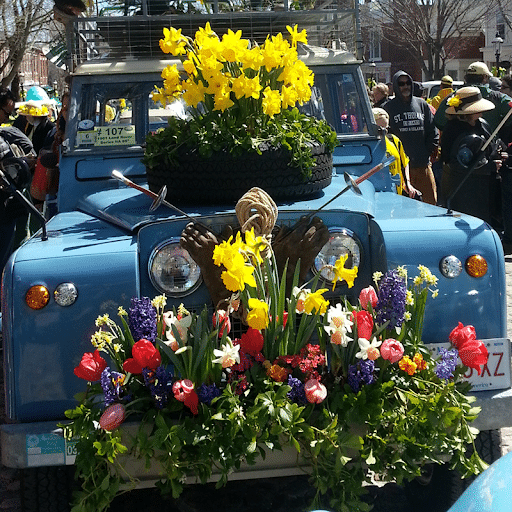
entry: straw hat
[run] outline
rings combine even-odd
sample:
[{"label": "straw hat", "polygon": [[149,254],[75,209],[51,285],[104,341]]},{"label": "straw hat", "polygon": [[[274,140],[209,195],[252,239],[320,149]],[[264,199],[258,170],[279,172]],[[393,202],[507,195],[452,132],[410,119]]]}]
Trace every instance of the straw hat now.
[{"label": "straw hat", "polygon": [[459,89],[458,89],[454,96],[450,97],[447,102],[449,106],[446,110],[446,114],[458,115],[475,114],[491,110],[495,108],[495,105],[490,101],[483,99],[479,87],[464,87]]}]

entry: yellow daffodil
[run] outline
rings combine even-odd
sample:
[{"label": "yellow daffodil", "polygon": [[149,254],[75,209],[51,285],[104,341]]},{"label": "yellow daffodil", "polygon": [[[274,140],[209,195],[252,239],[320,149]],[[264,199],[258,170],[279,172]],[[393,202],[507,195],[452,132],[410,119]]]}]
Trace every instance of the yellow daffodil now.
[{"label": "yellow daffodil", "polygon": [[323,315],[327,310],[329,303],[323,296],[323,293],[327,292],[327,289],[320,289],[308,294],[304,301],[304,309],[305,313],[310,314],[313,312]]},{"label": "yellow daffodil", "polygon": [[169,29],[165,28],[163,30],[164,34],[164,38],[159,41],[160,49],[165,53],[169,53],[175,56],[181,55],[186,53],[186,47],[187,41],[185,37],[181,33],[181,29],[177,29],[170,27]]},{"label": "yellow daffodil", "polygon": [[300,32],[298,32],[298,26],[294,24],[293,28],[289,26],[286,27],[286,28],[290,34],[292,42],[292,47],[296,48],[298,42],[303,42],[301,43],[307,44],[307,36],[306,31],[305,29]]},{"label": "yellow daffodil", "polygon": [[263,103],[263,112],[271,117],[275,115],[280,113],[281,109],[281,96],[279,91],[274,90],[267,86],[263,93],[264,94]]},{"label": "yellow daffodil", "polygon": [[341,281],[345,280],[349,288],[353,287],[355,278],[357,277],[358,267],[356,266],[350,269],[344,267],[345,263],[348,258],[348,254],[346,254],[341,256],[334,264],[334,272],[335,276],[333,282],[333,291],[337,281]]},{"label": "yellow daffodil", "polygon": [[247,323],[250,327],[258,330],[262,330],[266,328],[269,323],[268,310],[268,305],[266,302],[253,298],[249,298],[248,305],[250,310],[247,315]]}]

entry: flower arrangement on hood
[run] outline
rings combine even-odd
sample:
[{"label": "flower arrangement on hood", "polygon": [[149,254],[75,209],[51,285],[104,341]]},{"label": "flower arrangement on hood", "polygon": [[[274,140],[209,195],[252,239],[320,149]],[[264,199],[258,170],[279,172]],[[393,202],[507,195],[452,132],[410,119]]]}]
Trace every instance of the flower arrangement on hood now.
[{"label": "flower arrangement on hood", "polygon": [[207,22],[206,27],[198,29],[194,39],[181,34],[181,29],[165,28],[160,47],[164,53],[177,57],[181,60],[183,71],[175,64],[169,65],[162,71],[163,87],[156,87],[152,98],[164,106],[178,100],[187,103],[190,119],[171,118],[167,127],[147,136],[144,163],[150,168],[162,163],[169,164],[177,160],[179,151],[196,149],[204,158],[216,151],[227,151],[238,156],[248,151],[260,153],[263,147],[284,148],[290,152],[292,165],[301,169],[304,176],[309,176],[315,161],[311,151],[311,144],[324,144],[331,152],[336,145],[336,134],[326,122],[300,113],[295,105],[302,105],[310,99],[314,76],[312,72],[298,57],[297,48],[299,42],[307,43],[306,30],[298,31],[297,26],[287,27],[291,43],[280,33],[269,38],[260,46],[242,38],[242,31],[229,30],[220,39]]},{"label": "flower arrangement on hood", "polygon": [[[447,336],[453,346],[435,359],[421,340],[425,302],[437,293],[437,279],[426,267],[418,266],[419,274],[411,280],[404,267],[374,274],[375,285],[363,288],[355,305],[341,297],[334,304],[325,298],[328,288],[319,288],[319,276],[300,287],[296,268],[292,292],[287,295],[285,279],[279,277],[270,245],[251,231],[230,238],[216,247],[212,258],[222,269],[222,280],[232,295],[226,310],[190,312],[183,306],[166,311],[166,297],[134,298],[128,311],[120,307],[118,323],[105,314],[96,320],[98,330],[92,337],[93,352],[84,354],[74,375],[89,382],[78,406],[65,414],[72,422],[63,426],[67,436],[78,436],[76,467],[83,485],[74,502],[84,512],[104,510],[128,476],[121,454],[161,464],[163,474],[160,486],[177,497],[182,492],[186,476],[193,475],[205,483],[215,469],[222,485],[241,461],[255,462],[264,448],[280,450],[285,444],[297,450],[317,491],[314,505],[339,510],[368,510],[361,498],[369,470],[398,482],[418,476],[424,463],[449,461],[464,475],[477,473],[485,467],[475,451],[469,458],[461,446],[472,443],[477,432],[469,425],[478,413],[463,375],[467,366],[478,370],[487,360],[487,352],[472,326],[457,325]],[[353,287],[358,268],[345,268],[345,255],[331,268],[336,280]],[[140,425],[137,433],[127,445],[120,438],[124,423],[132,419]],[[244,319],[247,327],[238,335],[231,328],[234,314]],[[323,501],[329,489],[329,503]]]}]

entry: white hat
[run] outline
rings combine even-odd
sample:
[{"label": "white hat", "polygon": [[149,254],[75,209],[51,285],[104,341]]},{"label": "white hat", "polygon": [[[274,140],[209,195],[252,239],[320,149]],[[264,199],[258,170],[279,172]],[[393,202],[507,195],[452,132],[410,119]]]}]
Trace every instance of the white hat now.
[{"label": "white hat", "polygon": [[472,75],[479,75],[492,76],[492,74],[489,70],[487,66],[484,62],[480,62],[476,61],[478,62],[473,62],[467,69],[466,73]]}]

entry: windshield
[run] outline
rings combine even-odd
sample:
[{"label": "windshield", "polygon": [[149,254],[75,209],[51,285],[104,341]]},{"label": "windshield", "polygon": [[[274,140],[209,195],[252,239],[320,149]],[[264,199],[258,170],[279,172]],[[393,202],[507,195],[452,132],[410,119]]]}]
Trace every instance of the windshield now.
[{"label": "windshield", "polygon": [[[143,145],[147,134],[167,125],[168,117],[187,117],[186,106],[181,99],[166,107],[151,100],[155,82],[131,82],[123,83],[95,84],[88,83],[81,86],[78,110],[78,121],[76,127],[77,132],[72,142],[74,149],[83,149],[100,150],[106,147],[110,148]],[[315,72],[315,81],[310,102],[298,107],[303,113],[325,120],[340,134],[356,134],[368,132],[367,112],[364,107],[366,98],[362,98],[357,86],[358,82],[353,72],[333,73]]]}]

